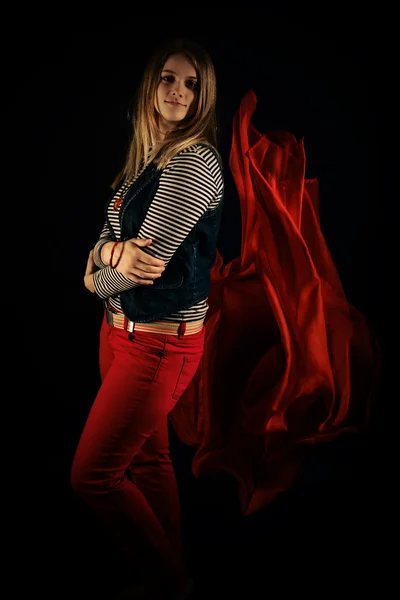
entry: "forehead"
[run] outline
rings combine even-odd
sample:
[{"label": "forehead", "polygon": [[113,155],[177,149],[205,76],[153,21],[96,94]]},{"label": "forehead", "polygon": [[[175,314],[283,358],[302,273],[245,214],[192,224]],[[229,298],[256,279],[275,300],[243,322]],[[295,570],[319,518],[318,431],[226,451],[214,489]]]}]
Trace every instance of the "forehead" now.
[{"label": "forehead", "polygon": [[184,54],[177,53],[169,56],[163,66],[163,69],[174,71],[178,76],[183,77],[197,77],[196,71],[193,65]]}]

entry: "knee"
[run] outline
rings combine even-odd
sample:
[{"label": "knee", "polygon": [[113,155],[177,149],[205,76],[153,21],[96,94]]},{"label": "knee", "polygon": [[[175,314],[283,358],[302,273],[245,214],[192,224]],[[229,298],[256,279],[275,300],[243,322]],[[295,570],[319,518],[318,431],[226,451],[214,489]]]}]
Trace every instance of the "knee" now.
[{"label": "knee", "polygon": [[87,461],[75,458],[72,464],[70,472],[70,484],[73,490],[81,497],[87,501],[96,496],[101,495],[108,494],[120,487],[122,478],[110,477],[109,473],[94,465]]}]

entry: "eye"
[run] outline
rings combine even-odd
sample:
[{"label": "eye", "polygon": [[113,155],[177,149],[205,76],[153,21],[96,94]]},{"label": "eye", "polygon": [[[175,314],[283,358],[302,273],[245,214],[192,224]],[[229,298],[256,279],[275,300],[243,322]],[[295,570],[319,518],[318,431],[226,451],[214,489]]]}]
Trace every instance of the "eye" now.
[{"label": "eye", "polygon": [[163,76],[162,75],[161,80],[166,82],[171,83],[174,81],[174,76],[172,75],[165,75],[167,76]]},{"label": "eye", "polygon": [[186,83],[187,87],[192,90],[194,91],[195,90],[198,88],[198,83],[196,81],[192,80],[188,80]]}]

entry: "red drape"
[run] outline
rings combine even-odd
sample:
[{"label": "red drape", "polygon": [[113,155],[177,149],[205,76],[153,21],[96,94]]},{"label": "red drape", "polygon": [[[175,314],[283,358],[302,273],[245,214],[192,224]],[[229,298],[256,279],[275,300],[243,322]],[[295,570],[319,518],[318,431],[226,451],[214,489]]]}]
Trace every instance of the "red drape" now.
[{"label": "red drape", "polygon": [[225,469],[237,477],[242,513],[249,514],[268,504],[276,495],[290,486],[300,464],[304,444],[330,440],[343,431],[359,431],[366,426],[379,379],[379,347],[363,315],[347,301],[336,269],[320,228],[318,209],[319,192],[317,179],[305,179],[305,155],[303,142],[286,132],[260,134],[250,122],[258,100],[251,89],[243,99],[234,119],[230,167],[240,199],[242,226],[241,254],[222,269],[223,261],[219,253],[212,271],[204,355],[195,378],[169,417],[180,441],[197,448],[192,465],[193,473],[200,478]]}]

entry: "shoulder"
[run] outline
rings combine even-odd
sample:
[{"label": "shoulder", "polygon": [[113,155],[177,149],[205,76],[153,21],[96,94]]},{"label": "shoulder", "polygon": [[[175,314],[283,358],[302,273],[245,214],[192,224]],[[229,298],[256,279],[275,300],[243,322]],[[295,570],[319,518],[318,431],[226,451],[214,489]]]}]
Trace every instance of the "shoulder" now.
[{"label": "shoulder", "polygon": [[218,153],[214,147],[209,144],[196,142],[182,150],[170,161],[170,166],[186,166],[186,168],[199,169],[208,171],[212,176],[222,171],[222,165]]},{"label": "shoulder", "polygon": [[203,142],[198,142],[191,145],[181,152],[195,156],[207,163],[209,165],[219,165],[220,161],[219,155],[216,149],[211,144]]}]

